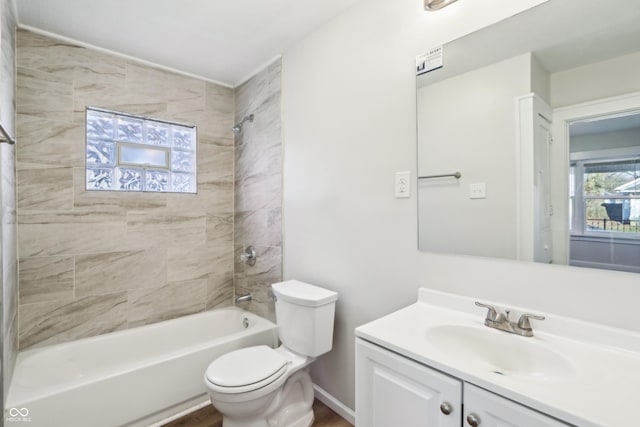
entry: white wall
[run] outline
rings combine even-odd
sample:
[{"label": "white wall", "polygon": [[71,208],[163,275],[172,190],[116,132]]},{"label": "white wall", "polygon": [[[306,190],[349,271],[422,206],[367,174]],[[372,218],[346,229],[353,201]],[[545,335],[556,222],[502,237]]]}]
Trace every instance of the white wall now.
[{"label": "white wall", "polygon": [[640,90],[640,81],[637,77],[640,73],[640,51],[631,54],[592,64],[555,73],[551,75],[551,107],[568,106],[588,101],[610,97]]},{"label": "white wall", "polygon": [[549,105],[550,99],[550,73],[542,64],[535,55],[532,55],[531,60],[531,80],[532,92],[536,94]]},{"label": "white wall", "polygon": [[540,1],[495,0],[484,2],[460,1],[438,13],[424,13],[419,0],[373,0],[359,3],[287,51],[283,59],[284,208],[284,277],[303,280],[338,291],[334,349],[315,363],[312,369],[313,380],[349,407],[354,407],[354,328],[415,301],[418,287],[427,287],[529,307],[545,313],[558,313],[640,330],[640,325],[633,316],[640,295],[640,280],[637,275],[495,259],[422,253],[417,250],[417,205],[414,186],[412,199],[394,199],[394,172],[409,169],[415,179],[416,165],[416,106],[414,61],[417,54]]},{"label": "white wall", "polygon": [[[462,172],[462,177],[457,180],[452,178],[419,180],[417,184],[418,199],[419,249],[438,252],[487,256],[516,259],[516,170],[514,161],[516,152],[515,98],[531,93],[531,54],[524,54],[422,87],[417,92],[418,156],[418,176]],[[478,182],[485,183],[487,194],[485,199],[469,199],[469,185]]]}]

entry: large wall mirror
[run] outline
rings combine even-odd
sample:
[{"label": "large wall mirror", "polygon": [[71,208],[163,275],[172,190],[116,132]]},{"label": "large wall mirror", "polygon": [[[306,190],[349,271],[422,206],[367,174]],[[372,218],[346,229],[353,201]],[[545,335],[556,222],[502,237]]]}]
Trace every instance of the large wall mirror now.
[{"label": "large wall mirror", "polygon": [[610,0],[604,5],[600,0],[549,0],[519,14],[443,46],[443,67],[417,75],[418,177],[419,250],[474,255],[640,272],[640,24],[640,7],[637,0]]}]

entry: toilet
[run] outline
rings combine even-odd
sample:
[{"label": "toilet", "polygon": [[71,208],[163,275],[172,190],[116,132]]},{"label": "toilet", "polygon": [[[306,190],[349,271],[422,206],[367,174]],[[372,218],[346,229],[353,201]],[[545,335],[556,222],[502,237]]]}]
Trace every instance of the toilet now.
[{"label": "toilet", "polygon": [[332,345],[335,305],[338,296],[335,292],[295,280],[290,280],[272,285],[275,302],[276,320],[281,346],[275,349],[263,345],[244,348],[224,354],[212,362],[205,372],[204,379],[212,404],[223,416],[223,427],[310,427],[314,419],[312,408],[314,393],[308,367],[319,356],[331,350]]}]

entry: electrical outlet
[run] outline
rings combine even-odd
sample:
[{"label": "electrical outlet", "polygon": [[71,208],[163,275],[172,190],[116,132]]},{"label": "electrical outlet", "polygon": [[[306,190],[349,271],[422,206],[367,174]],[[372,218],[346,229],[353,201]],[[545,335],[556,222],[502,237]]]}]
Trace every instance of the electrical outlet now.
[{"label": "electrical outlet", "polygon": [[483,181],[478,183],[474,183],[470,184],[469,189],[469,195],[470,199],[482,199],[486,198],[486,185]]},{"label": "electrical outlet", "polygon": [[410,171],[404,171],[402,172],[396,172],[395,187],[395,198],[410,198]]}]

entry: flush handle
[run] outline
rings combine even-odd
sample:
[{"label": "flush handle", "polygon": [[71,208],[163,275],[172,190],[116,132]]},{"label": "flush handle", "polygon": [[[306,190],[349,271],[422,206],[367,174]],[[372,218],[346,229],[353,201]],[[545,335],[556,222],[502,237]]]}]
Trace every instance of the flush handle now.
[{"label": "flush handle", "polygon": [[443,402],[440,406],[440,407],[441,412],[445,415],[448,415],[452,413],[453,409],[451,405],[447,402]]}]

